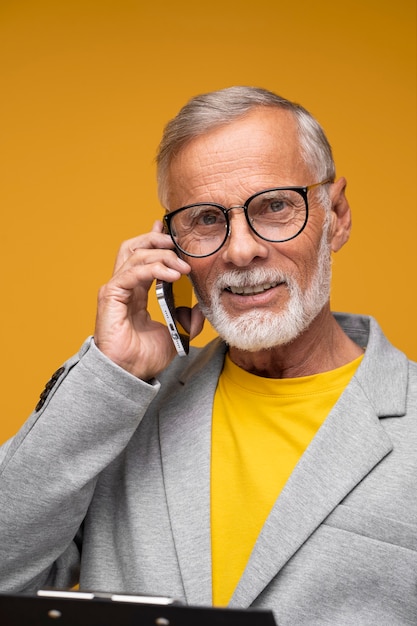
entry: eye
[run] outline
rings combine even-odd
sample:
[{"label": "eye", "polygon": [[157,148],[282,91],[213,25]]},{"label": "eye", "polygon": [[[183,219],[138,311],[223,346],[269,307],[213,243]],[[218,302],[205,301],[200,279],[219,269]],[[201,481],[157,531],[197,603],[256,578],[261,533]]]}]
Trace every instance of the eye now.
[{"label": "eye", "polygon": [[283,194],[268,194],[264,195],[261,195],[255,198],[251,205],[251,212],[259,217],[263,216],[266,217],[273,215],[284,213],[294,206],[293,205],[290,198]]},{"label": "eye", "polygon": [[191,207],[184,212],[191,228],[198,228],[213,227],[225,224],[225,218],[223,212],[215,206],[207,205]]},{"label": "eye", "polygon": [[290,219],[296,214],[305,210],[304,200],[300,194],[292,190],[273,190],[264,192],[254,197],[250,204],[250,215],[255,219]]},{"label": "eye", "polygon": [[219,219],[219,212],[214,210],[204,210],[197,216],[195,220],[196,224],[205,226],[209,226],[213,225],[217,223]]},{"label": "eye", "polygon": [[275,213],[282,211],[286,209],[288,205],[286,201],[282,199],[272,199],[272,200],[268,202],[264,208],[265,212],[270,212],[268,211]]}]

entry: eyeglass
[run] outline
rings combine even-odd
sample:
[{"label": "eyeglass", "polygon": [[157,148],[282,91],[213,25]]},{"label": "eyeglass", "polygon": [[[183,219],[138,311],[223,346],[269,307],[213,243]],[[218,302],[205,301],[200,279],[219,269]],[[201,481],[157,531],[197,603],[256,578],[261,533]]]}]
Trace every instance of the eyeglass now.
[{"label": "eyeglass", "polygon": [[309,212],[307,195],[309,190],[332,182],[328,180],[303,187],[278,187],[265,190],[255,193],[242,205],[238,205],[228,208],[216,203],[205,202],[192,204],[180,208],[166,214],[163,219],[166,227],[176,247],[187,256],[199,258],[206,257],[216,253],[225,243],[230,233],[230,223],[229,212],[234,209],[243,209],[249,227],[257,236],[266,241],[278,243],[288,241],[298,236],[306,226]]}]

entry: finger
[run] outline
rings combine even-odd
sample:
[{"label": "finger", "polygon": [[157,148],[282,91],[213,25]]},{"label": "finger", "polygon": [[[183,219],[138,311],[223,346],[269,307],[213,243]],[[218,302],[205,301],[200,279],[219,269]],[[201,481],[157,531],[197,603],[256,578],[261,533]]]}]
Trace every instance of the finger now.
[{"label": "finger", "polygon": [[197,303],[193,308],[191,312],[190,338],[191,339],[195,338],[203,329],[205,320],[204,316]]},{"label": "finger", "polygon": [[174,245],[169,235],[166,234],[161,231],[153,230],[151,232],[144,235],[137,236],[122,243],[119,250],[116,260],[114,270],[115,273],[129,258],[133,254],[138,250],[145,249],[173,249]]},{"label": "finger", "polygon": [[158,221],[155,221],[152,228],[152,232],[157,232],[161,233],[164,232],[164,226],[162,221],[160,220],[156,220]]},{"label": "finger", "polygon": [[123,301],[129,300],[132,295],[134,290],[137,294],[141,293],[141,296],[145,301],[152,282],[156,279],[168,282],[174,282],[181,277],[181,271],[158,260],[152,263],[127,264],[118,271],[107,284],[107,291],[115,294],[123,294]]},{"label": "finger", "polygon": [[197,303],[192,309],[189,307],[177,307],[175,311],[175,316],[178,321],[184,329],[185,331],[189,333],[191,339],[195,337],[202,331],[204,324],[205,318]]},{"label": "finger", "polygon": [[158,269],[150,268],[156,279],[166,280],[165,274],[155,274],[161,267],[163,271],[167,268],[176,272],[175,278],[169,280],[169,283],[179,279],[183,274],[187,275],[192,270],[188,263],[176,255],[174,251],[170,250],[152,249],[137,249],[128,259],[124,265],[120,268],[119,272],[129,271],[133,267],[143,268],[145,272],[148,266],[153,266]]},{"label": "finger", "polygon": [[176,308],[175,312],[175,316],[178,321],[186,332],[190,333],[191,323],[191,308],[189,307],[181,306]]}]

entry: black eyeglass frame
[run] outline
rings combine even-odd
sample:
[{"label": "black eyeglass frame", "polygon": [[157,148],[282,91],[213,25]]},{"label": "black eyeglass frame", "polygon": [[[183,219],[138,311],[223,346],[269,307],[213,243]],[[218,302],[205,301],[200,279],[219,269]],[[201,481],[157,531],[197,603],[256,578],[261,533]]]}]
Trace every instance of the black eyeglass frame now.
[{"label": "black eyeglass frame", "polygon": [[[254,194],[247,199],[243,205],[237,205],[227,208],[220,204],[211,202],[203,202],[193,203],[179,208],[164,215],[163,220],[165,231],[170,235],[173,242],[178,250],[187,256],[195,258],[204,258],[212,255],[216,253],[222,248],[231,232],[231,227],[230,220],[228,215],[231,210],[239,208],[243,209],[246,220],[252,232],[261,239],[273,243],[283,243],[291,240],[300,235],[307,225],[309,214],[308,195],[308,191],[319,186],[332,183],[333,181],[329,179],[324,181],[305,186],[297,186],[275,187],[262,190]],[[285,239],[270,239],[258,233],[253,226],[248,215],[248,207],[253,200],[260,195],[275,191],[294,191],[300,194],[304,201],[306,209],[305,221],[297,233]],[[200,206],[211,206],[220,209],[225,217],[226,223],[225,236],[221,244],[213,251],[204,255],[190,253],[185,250],[178,244],[173,235],[171,229],[171,220],[178,214],[185,210]]]}]

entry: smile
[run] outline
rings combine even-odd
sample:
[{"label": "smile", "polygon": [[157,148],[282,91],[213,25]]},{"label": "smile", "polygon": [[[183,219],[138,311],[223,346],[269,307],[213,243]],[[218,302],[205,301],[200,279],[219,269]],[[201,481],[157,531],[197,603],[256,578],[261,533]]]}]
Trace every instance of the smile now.
[{"label": "smile", "polygon": [[252,286],[237,287],[231,286],[227,287],[226,290],[234,294],[239,295],[252,295],[261,293],[275,287],[280,284],[278,281],[273,283],[265,283],[260,285]]}]

